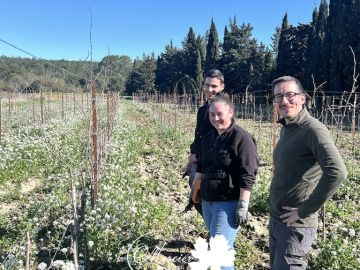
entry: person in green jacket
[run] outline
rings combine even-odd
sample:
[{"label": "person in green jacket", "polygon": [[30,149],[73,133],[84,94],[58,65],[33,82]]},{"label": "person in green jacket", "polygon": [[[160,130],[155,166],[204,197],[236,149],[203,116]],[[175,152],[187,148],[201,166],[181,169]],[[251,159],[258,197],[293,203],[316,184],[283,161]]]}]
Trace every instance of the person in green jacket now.
[{"label": "person in green jacket", "polygon": [[306,101],[306,96],[299,80],[290,76],[284,76],[273,80],[272,85],[274,106],[281,118],[279,121],[283,126],[281,130],[280,137],[273,154],[273,162],[274,166],[273,177],[270,188],[270,211],[269,232],[270,266],[271,270],[299,269],[306,269],[308,263],[307,259],[312,243],[315,238],[318,222],[318,212],[321,207],[334,193],[347,176],[347,171],[339,152],[332,139],[326,127],[320,122],[309,114],[304,105]]}]

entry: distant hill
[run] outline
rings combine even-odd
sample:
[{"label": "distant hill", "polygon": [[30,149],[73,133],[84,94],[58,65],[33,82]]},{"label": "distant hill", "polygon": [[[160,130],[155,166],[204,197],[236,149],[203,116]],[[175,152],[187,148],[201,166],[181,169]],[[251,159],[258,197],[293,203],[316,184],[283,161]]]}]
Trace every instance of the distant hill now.
[{"label": "distant hill", "polygon": [[120,56],[113,55],[104,57],[100,62],[79,61],[57,60],[40,60],[28,58],[12,57],[0,56],[0,88],[5,91],[26,92],[38,92],[42,86],[48,91],[72,91],[75,89],[86,89],[87,82],[90,78],[91,70],[93,74],[98,75],[98,83],[101,88],[120,91],[132,67],[132,60],[126,56]]}]

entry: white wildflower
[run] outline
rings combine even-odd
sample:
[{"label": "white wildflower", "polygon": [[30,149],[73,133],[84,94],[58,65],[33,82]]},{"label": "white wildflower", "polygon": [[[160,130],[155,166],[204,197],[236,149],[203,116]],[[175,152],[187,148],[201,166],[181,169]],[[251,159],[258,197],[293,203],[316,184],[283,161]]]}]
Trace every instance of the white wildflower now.
[{"label": "white wildflower", "polygon": [[354,237],[356,234],[354,229],[349,229],[348,233],[350,237]]},{"label": "white wildflower", "polygon": [[69,262],[66,262],[64,266],[62,266],[61,270],[75,270],[75,267],[73,263],[68,261]]},{"label": "white wildflower", "polygon": [[52,267],[56,269],[61,269],[65,264],[66,263],[62,260],[57,260],[52,263]]},{"label": "white wildflower", "polygon": [[45,270],[47,268],[47,264],[45,262],[41,262],[37,267],[38,270]]},{"label": "white wildflower", "polygon": [[228,245],[228,242],[223,235],[216,235],[215,237],[211,238],[209,243],[210,249],[208,247],[207,241],[201,238],[198,238],[195,244],[195,250],[191,251],[191,254],[199,261],[195,262],[191,262],[190,265],[191,269],[196,270],[205,270],[209,268],[209,267],[213,270],[220,270],[222,266],[232,266],[234,263],[234,258],[235,252],[233,248]]}]

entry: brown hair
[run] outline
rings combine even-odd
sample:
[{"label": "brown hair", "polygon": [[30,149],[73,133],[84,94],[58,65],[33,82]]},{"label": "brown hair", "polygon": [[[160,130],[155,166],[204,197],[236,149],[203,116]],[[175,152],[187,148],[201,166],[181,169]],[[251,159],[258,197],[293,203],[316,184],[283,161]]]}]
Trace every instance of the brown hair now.
[{"label": "brown hair", "polygon": [[231,100],[230,96],[226,93],[220,93],[217,95],[211,100],[210,105],[216,102],[221,102],[229,106],[230,108],[234,113],[235,115],[235,106],[234,104]]},{"label": "brown hair", "polygon": [[273,80],[271,84],[272,84],[272,93],[274,93],[275,86],[280,83],[285,82],[295,82],[295,83],[298,87],[300,93],[304,93],[303,87],[300,81],[294,77],[290,76],[283,76],[278,78],[277,78]]},{"label": "brown hair", "polygon": [[222,72],[216,69],[212,69],[207,72],[206,71],[205,78],[209,77],[211,78],[215,78],[219,79],[221,83],[224,83],[224,76]]}]

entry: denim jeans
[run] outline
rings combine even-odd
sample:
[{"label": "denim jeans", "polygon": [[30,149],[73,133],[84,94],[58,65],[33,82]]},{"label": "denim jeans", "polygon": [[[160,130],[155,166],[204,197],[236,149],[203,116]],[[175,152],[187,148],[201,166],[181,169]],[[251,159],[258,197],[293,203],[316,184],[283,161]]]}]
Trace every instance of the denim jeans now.
[{"label": "denim jeans", "polygon": [[286,224],[269,219],[269,237],[270,259],[270,270],[305,270],[308,264],[307,257],[310,251],[312,243],[316,235],[316,228],[304,227],[287,227]]},{"label": "denim jeans", "polygon": [[[228,244],[232,249],[237,235],[239,228],[236,219],[236,210],[238,201],[206,201],[202,200],[202,205],[203,217],[210,234],[210,237],[213,237],[218,234],[223,235],[228,242]],[[221,270],[231,270],[235,269],[233,265],[229,267],[222,267]]]}]

